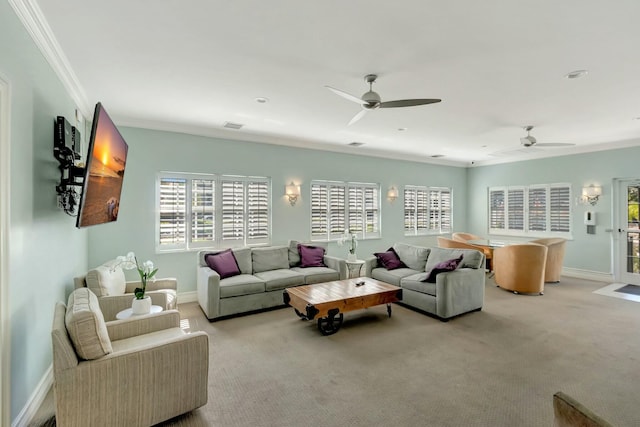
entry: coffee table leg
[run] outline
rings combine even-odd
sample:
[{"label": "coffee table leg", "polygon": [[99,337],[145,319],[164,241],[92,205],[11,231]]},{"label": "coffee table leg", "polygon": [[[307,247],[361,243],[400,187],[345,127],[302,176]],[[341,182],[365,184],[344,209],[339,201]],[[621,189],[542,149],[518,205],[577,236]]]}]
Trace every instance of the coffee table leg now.
[{"label": "coffee table leg", "polygon": [[390,319],[392,312],[391,304],[387,302],[387,307],[388,316]]},{"label": "coffee table leg", "polygon": [[337,332],[340,328],[342,324],[343,320],[343,313],[339,313],[339,309],[332,309],[328,311],[328,316],[324,318],[319,318],[317,323],[319,331],[325,336],[333,334]]}]

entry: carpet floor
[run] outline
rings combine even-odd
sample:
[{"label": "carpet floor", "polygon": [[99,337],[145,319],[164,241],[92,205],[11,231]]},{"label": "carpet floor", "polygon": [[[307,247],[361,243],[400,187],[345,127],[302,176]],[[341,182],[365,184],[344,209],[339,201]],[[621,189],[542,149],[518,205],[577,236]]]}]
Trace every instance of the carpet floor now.
[{"label": "carpet floor", "polygon": [[[213,322],[208,321],[196,303],[179,304],[183,327],[189,331],[202,330],[210,335],[209,402],[203,407],[161,424],[167,426],[291,426],[309,425],[330,426],[553,426],[552,396],[557,391],[564,391],[616,426],[639,426],[640,418],[637,402],[640,391],[640,335],[640,305],[635,302],[594,294],[604,283],[563,277],[560,284],[546,284],[544,296],[516,295],[500,289],[487,278],[484,310],[458,317],[446,323],[399,305],[393,305],[393,316],[388,319],[385,306],[347,313],[341,331],[331,336],[321,336],[314,322],[301,321],[290,308],[269,311]],[[56,425],[51,392],[30,426]]]}]

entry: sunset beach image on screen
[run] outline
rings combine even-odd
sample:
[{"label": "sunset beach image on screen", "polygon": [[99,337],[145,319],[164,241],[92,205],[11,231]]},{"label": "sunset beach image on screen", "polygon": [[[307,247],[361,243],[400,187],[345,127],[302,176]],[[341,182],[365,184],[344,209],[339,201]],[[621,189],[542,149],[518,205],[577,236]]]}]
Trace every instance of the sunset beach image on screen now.
[{"label": "sunset beach image on screen", "polygon": [[85,178],[77,226],[82,227],[111,222],[117,220],[120,207],[120,199],[128,148],[127,144],[101,104],[97,104],[96,109],[87,159]]}]

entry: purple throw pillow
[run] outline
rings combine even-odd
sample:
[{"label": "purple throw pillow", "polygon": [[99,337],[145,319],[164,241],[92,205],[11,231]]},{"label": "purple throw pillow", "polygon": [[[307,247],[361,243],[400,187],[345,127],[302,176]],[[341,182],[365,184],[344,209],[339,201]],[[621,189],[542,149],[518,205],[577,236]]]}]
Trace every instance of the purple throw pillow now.
[{"label": "purple throw pillow", "polygon": [[215,254],[209,254],[205,256],[205,261],[210,268],[214,270],[219,274],[221,279],[234,276],[241,274],[235,257],[231,249],[228,249]]},{"label": "purple throw pillow", "polygon": [[385,269],[390,270],[401,268],[406,268],[406,266],[399,258],[397,254],[393,248],[389,248],[386,252],[374,253],[378,261]]},{"label": "purple throw pillow", "polygon": [[436,282],[436,278],[439,273],[452,271],[458,268],[463,259],[463,255],[459,255],[461,257],[441,262],[435,265],[428,274],[426,279],[422,282],[434,283]]},{"label": "purple throw pillow", "polygon": [[325,249],[321,247],[298,244],[298,250],[301,258],[301,262],[300,267],[304,268],[309,267],[326,267],[323,261]]}]

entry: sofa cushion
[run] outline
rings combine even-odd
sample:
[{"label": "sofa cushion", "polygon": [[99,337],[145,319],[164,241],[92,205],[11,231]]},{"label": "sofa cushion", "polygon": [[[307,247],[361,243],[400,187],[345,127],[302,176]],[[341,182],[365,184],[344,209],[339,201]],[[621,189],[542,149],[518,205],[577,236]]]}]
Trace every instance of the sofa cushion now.
[{"label": "sofa cushion", "polygon": [[393,248],[402,262],[409,268],[418,271],[425,271],[425,265],[429,256],[430,252],[429,248],[422,247],[400,243],[394,243]]},{"label": "sofa cushion", "polygon": [[303,244],[308,246],[312,246],[321,247],[325,249],[325,254],[328,249],[328,244],[325,242],[312,242],[314,243],[307,242],[307,243],[294,240],[289,240],[288,245],[288,249],[289,267],[296,267],[300,265],[301,261],[300,252],[299,254],[298,244]]},{"label": "sofa cushion", "polygon": [[252,261],[251,248],[247,247],[242,248],[238,248],[232,250],[238,266],[242,274],[252,274]]},{"label": "sofa cushion", "polygon": [[392,270],[398,268],[406,268],[406,265],[402,262],[393,248],[392,246],[385,252],[374,253],[378,261],[378,263],[388,270]]},{"label": "sofa cushion", "polygon": [[301,262],[300,263],[300,267],[304,268],[311,267],[321,267],[325,266],[323,260],[325,252],[325,249],[321,247],[306,245],[302,244],[298,244],[298,248],[300,255]]},{"label": "sofa cushion", "polygon": [[444,261],[437,264],[428,272],[427,276],[423,281],[435,284],[437,275],[443,272],[447,272],[452,271],[458,268],[462,261],[464,255],[460,255],[459,257]]},{"label": "sofa cushion", "polygon": [[298,272],[304,275],[304,284],[310,284],[326,282],[337,280],[340,278],[339,273],[337,271],[327,267],[310,267],[304,268],[298,267],[294,267],[290,270]]},{"label": "sofa cushion", "polygon": [[460,266],[462,268],[472,268],[477,269],[483,266],[484,255],[481,251],[470,249],[459,249],[439,248],[435,247],[432,248],[426,263],[425,271],[430,271],[436,264],[464,255]]},{"label": "sofa cushion", "polygon": [[89,288],[78,288],[71,293],[68,299],[67,309],[65,317],[65,324],[68,332],[77,354],[80,358],[88,360],[96,359],[105,356],[113,351],[110,339],[107,330],[103,315],[100,309],[96,295]]},{"label": "sofa cushion", "polygon": [[271,246],[269,247],[252,248],[252,262],[253,274],[266,271],[281,269],[289,269],[288,247],[284,246]]},{"label": "sofa cushion", "polygon": [[85,279],[87,287],[97,296],[121,295],[125,293],[126,285],[126,281],[124,272],[121,267],[115,265],[117,261],[113,260],[106,263],[89,271],[88,272]]},{"label": "sofa cushion", "polygon": [[256,273],[255,276],[264,281],[266,291],[280,290],[285,288],[304,284],[304,275],[301,273],[287,269],[272,270]]},{"label": "sofa cushion", "polygon": [[371,277],[396,286],[400,286],[400,280],[405,277],[413,275],[420,272],[407,268],[400,268],[392,270],[387,270],[384,268],[374,268],[371,273]]},{"label": "sofa cushion", "polygon": [[420,273],[405,277],[401,281],[401,288],[413,291],[430,295],[436,297],[436,283],[423,282],[426,277],[426,273]]},{"label": "sofa cushion", "polygon": [[231,249],[228,249],[215,254],[209,254],[204,258],[208,266],[219,274],[221,279],[227,278],[241,274],[240,270],[235,257]]},{"label": "sofa cushion", "polygon": [[220,297],[225,298],[245,295],[262,293],[265,292],[265,282],[262,280],[252,275],[241,274],[239,275],[220,280]]}]

